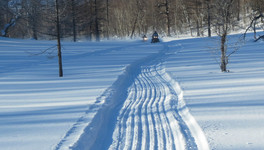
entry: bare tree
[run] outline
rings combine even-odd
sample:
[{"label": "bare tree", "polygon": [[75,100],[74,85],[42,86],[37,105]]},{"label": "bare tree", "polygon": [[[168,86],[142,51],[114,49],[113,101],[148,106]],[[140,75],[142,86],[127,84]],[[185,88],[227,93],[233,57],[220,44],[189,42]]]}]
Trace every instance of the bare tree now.
[{"label": "bare tree", "polygon": [[250,24],[247,28],[244,34],[244,40],[246,36],[246,35],[248,31],[248,30],[253,29],[254,33],[254,37],[255,41],[259,41],[257,40],[262,39],[264,38],[264,35],[262,35],[258,37],[256,35],[256,25],[259,20],[263,20],[264,18],[264,14],[260,13],[262,14],[260,14],[257,16],[256,16],[252,19]]},{"label": "bare tree", "polygon": [[167,36],[171,36],[171,21],[170,6],[170,1],[168,0],[162,0],[162,1],[157,4],[157,5],[159,9],[160,14],[164,16],[161,17],[165,16],[166,20],[166,26],[167,32]]},{"label": "bare tree", "polygon": [[130,37],[132,39],[136,31],[137,26],[139,30],[139,23],[145,15],[144,13],[145,9],[144,1],[138,0],[136,0],[136,4],[135,2],[136,7],[136,11],[134,11],[134,15],[133,19],[134,19],[132,26],[132,29]]},{"label": "bare tree", "polygon": [[196,30],[196,34],[197,36],[201,36],[202,19],[203,14],[204,14],[203,10],[204,10],[202,6],[204,6],[201,4],[203,4],[202,0],[188,0],[190,1],[185,1],[184,4],[187,10],[186,10],[188,14],[187,15],[187,16],[189,20],[190,31],[191,30],[193,29],[191,28],[195,28]]},{"label": "bare tree", "polygon": [[255,41],[259,41],[257,40],[262,39],[264,38],[264,35],[262,35],[258,37],[257,36],[257,30],[256,32],[257,25],[261,26],[264,31],[264,5],[263,7],[264,0],[253,0],[249,2],[249,3],[251,7],[253,12],[252,13],[252,18],[250,24],[247,28],[244,34],[244,39],[246,35],[246,32],[247,34],[248,30],[253,29],[254,33],[254,37]]},{"label": "bare tree", "polygon": [[60,18],[58,0],[55,0],[56,12],[56,21],[57,37],[57,41],[58,55],[59,71],[59,77],[63,77],[62,61],[61,48],[61,44],[60,29]]},{"label": "bare tree", "polygon": [[42,13],[40,7],[41,9],[41,0],[24,0],[22,4],[22,9],[21,14],[23,19],[27,25],[28,35],[29,36],[36,40],[38,39],[38,31],[40,30],[41,14]]},{"label": "bare tree", "polygon": [[94,15],[95,27],[95,31],[96,41],[100,41],[100,34],[99,19],[99,2],[98,4],[97,0],[94,0],[94,8],[95,14]]},{"label": "bare tree", "polygon": [[212,5],[211,7],[212,3],[211,5],[211,0],[207,0],[204,2],[206,2],[207,16],[207,23],[208,33],[208,37],[211,37],[211,18],[212,20],[211,15],[212,17],[211,11],[212,7],[211,9]]},{"label": "bare tree", "polygon": [[227,71],[228,57],[231,56],[227,54],[227,36],[231,30],[231,27],[235,25],[235,20],[234,22],[235,15],[233,7],[234,7],[234,0],[218,0],[214,2],[215,6],[214,7],[216,11],[215,16],[215,22],[216,32],[220,38],[220,42],[221,44],[220,48],[221,54],[221,59],[220,57],[221,62],[220,67],[222,72],[227,72],[228,70]]},{"label": "bare tree", "polygon": [[15,26],[18,21],[21,20],[21,2],[11,0],[4,0],[0,2],[0,12],[4,14],[2,15],[1,16],[1,25],[3,26],[1,32],[2,36],[6,37],[11,36],[9,35],[13,33],[10,33],[10,28]]},{"label": "bare tree", "polygon": [[109,0],[106,0],[106,18],[107,22],[106,27],[107,32],[106,30],[106,36],[109,41],[109,30],[110,22],[109,13],[109,9],[110,5]]},{"label": "bare tree", "polygon": [[[156,30],[160,35],[173,36],[173,35],[191,33],[192,36],[202,36],[207,28],[209,38],[214,31],[215,27],[219,27],[221,20],[220,8],[230,1],[204,0],[130,0],[69,0],[58,0],[60,15],[60,22],[61,38],[67,37],[71,36],[75,42],[78,36],[85,36],[92,40],[94,39],[98,41],[102,38],[109,38],[110,36],[121,37],[129,37],[142,36],[142,34],[148,34]],[[53,39],[57,36],[54,28],[56,19],[54,8],[54,0],[0,0],[0,26],[5,36],[16,37],[32,37],[36,39],[42,38]],[[245,21],[248,14],[253,11],[252,20],[263,12],[263,0],[232,0],[232,16],[231,20],[235,19],[237,21],[241,20]]]},{"label": "bare tree", "polygon": [[235,0],[235,3],[236,7],[235,7],[237,11],[236,12],[237,16],[235,17],[237,17],[237,21],[240,21],[240,11],[241,13],[240,9],[241,5],[240,7],[241,3],[241,0]]},{"label": "bare tree", "polygon": [[73,36],[73,40],[75,43],[77,39],[76,24],[76,11],[75,4],[76,6],[75,1],[76,0],[71,0],[71,4],[72,10],[71,8],[72,14],[72,24]]}]

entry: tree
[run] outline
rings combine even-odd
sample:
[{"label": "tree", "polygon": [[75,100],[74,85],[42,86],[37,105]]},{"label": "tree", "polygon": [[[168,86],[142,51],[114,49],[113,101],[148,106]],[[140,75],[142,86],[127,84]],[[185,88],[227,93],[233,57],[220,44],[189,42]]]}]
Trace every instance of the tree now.
[{"label": "tree", "polygon": [[262,14],[260,14],[257,16],[256,16],[252,19],[250,24],[247,28],[244,34],[244,40],[249,29],[253,29],[254,33],[254,37],[255,41],[258,41],[260,39],[264,39],[264,35],[262,35],[257,38],[256,33],[256,25],[259,20],[263,20],[264,18],[264,14],[260,13]]},{"label": "tree", "polygon": [[109,12],[109,6],[110,8],[109,4],[109,0],[106,0],[106,21],[107,19],[106,30],[107,30],[106,33],[107,40],[109,40],[109,27],[110,23]]},{"label": "tree", "polygon": [[235,7],[237,11],[236,10],[237,17],[237,21],[240,21],[240,11],[241,13],[240,8],[241,2],[240,1],[242,0],[235,0],[235,2],[234,2],[236,6],[237,7]]},{"label": "tree", "polygon": [[144,13],[145,9],[145,5],[144,1],[138,0],[136,0],[135,6],[136,4],[136,11],[135,9],[134,14],[132,18],[133,23],[132,24],[132,29],[130,37],[132,39],[136,31],[137,26],[139,30],[139,23],[143,18],[145,15]]},{"label": "tree", "polygon": [[[87,37],[91,40],[95,40],[100,41],[101,38],[117,37],[121,38],[128,37],[142,36],[142,34],[149,34],[156,30],[160,35],[173,36],[179,34],[187,34],[191,33],[192,36],[203,36],[207,28],[209,38],[214,31],[216,22],[219,18],[218,7],[223,6],[222,1],[213,0],[133,0],[131,1],[125,0],[58,0],[60,15],[60,22],[61,38],[72,37],[75,42],[78,36]],[[57,36],[54,28],[56,21],[54,0],[0,0],[0,27],[5,36],[14,37],[40,39],[38,38],[53,39]],[[248,15],[253,11],[251,19],[263,13],[263,0],[233,0],[232,5],[232,16],[231,20],[239,21],[242,20],[246,23]],[[235,30],[236,25],[231,27]],[[229,1],[223,1],[225,3]]]},{"label": "tree", "polygon": [[171,36],[171,29],[170,31],[171,25],[171,21],[170,16],[169,5],[170,5],[168,0],[165,0],[165,4],[164,2],[165,8],[165,13],[167,21],[167,35],[170,36]]},{"label": "tree", "polygon": [[201,36],[201,32],[202,22],[203,18],[202,20],[204,14],[203,9],[204,11],[203,7],[203,3],[202,0],[191,0],[184,2],[184,4],[187,12],[187,16],[189,20],[188,22],[189,22],[190,29],[191,31],[193,27],[194,28],[196,29],[196,34],[197,36]]},{"label": "tree", "polygon": [[171,17],[170,10],[169,5],[170,7],[170,1],[168,0],[163,0],[162,2],[158,3],[158,7],[160,11],[160,14],[165,16],[166,20],[167,36],[171,36]]},{"label": "tree", "polygon": [[76,11],[75,4],[75,0],[71,0],[71,5],[72,9],[71,7],[72,15],[72,24],[73,36],[73,40],[75,43],[77,39],[76,24]]},{"label": "tree", "polygon": [[105,1],[95,0],[88,0],[90,1],[85,1],[77,6],[76,6],[79,10],[80,8],[78,15],[78,20],[76,21],[80,21],[81,32],[84,34],[91,40],[95,39],[96,41],[100,41],[103,31],[104,30],[102,30],[107,19],[106,20],[106,16]]},{"label": "tree", "polygon": [[256,27],[258,23],[262,28],[264,31],[264,22],[263,24],[264,16],[264,6],[262,5],[264,2],[264,0],[253,0],[249,2],[249,3],[252,8],[252,18],[250,24],[247,28],[244,34],[244,39],[246,35],[246,34],[249,29],[253,29],[254,33],[254,37],[255,41],[259,41],[257,40],[264,38],[264,35],[262,35],[258,37],[257,38]]},{"label": "tree", "polygon": [[7,37],[11,35],[12,33],[9,32],[11,27],[14,27],[16,24],[21,18],[21,3],[17,1],[9,0],[4,0],[0,2],[0,11],[2,15],[1,16],[1,24],[3,27],[1,31],[1,33],[3,37]]},{"label": "tree", "polygon": [[61,42],[60,38],[61,40],[60,33],[60,18],[59,9],[59,5],[58,0],[55,0],[56,14],[56,21],[57,37],[57,41],[58,55],[59,71],[59,77],[63,77],[62,61],[61,48]]},{"label": "tree", "polygon": [[227,54],[227,35],[228,35],[230,31],[232,26],[234,26],[236,22],[234,21],[235,15],[233,7],[234,7],[234,0],[219,0],[214,2],[214,7],[216,11],[215,14],[215,19],[216,17],[215,24],[216,32],[220,38],[220,42],[221,44],[220,48],[221,54],[221,59],[220,57],[221,62],[220,67],[222,72],[227,72],[228,70],[227,71],[228,57],[231,56]]},{"label": "tree", "polygon": [[7,37],[8,35],[9,28],[15,25],[16,21],[21,17],[16,17],[18,18],[13,18],[15,19],[11,18],[9,22],[10,23],[5,24],[3,29],[2,29],[1,33],[3,37]]},{"label": "tree", "polygon": [[211,0],[206,0],[205,3],[206,1],[207,15],[207,21],[208,33],[208,37],[211,37],[211,14],[212,16],[211,11],[211,7],[212,3],[211,5]]},{"label": "tree", "polygon": [[9,18],[10,13],[9,13],[7,9],[8,7],[8,2],[7,0],[4,0],[0,1],[0,29],[1,33],[0,35],[2,36],[6,36],[6,32],[5,27],[6,23],[10,21]]},{"label": "tree", "polygon": [[27,31],[28,29],[28,36],[29,36],[36,40],[38,39],[38,31],[40,30],[39,25],[40,27],[41,13],[41,9],[38,8],[41,8],[41,0],[24,0],[22,4],[22,9],[21,14],[23,19],[28,26]]}]

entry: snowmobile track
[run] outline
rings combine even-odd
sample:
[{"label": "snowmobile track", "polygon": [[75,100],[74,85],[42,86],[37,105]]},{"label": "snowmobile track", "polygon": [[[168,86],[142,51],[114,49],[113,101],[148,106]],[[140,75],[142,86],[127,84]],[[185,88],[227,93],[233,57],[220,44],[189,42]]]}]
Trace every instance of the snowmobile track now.
[{"label": "snowmobile track", "polygon": [[109,101],[96,115],[93,122],[86,128],[84,133],[74,146],[71,148],[76,149],[98,149],[121,150],[161,150],[165,149],[172,150],[195,150],[199,149],[204,150],[210,150],[207,141],[203,132],[195,120],[191,115],[183,100],[183,92],[177,82],[171,78],[165,69],[162,62],[168,55],[173,54],[169,50],[168,45],[164,45],[164,49],[159,52],[128,66],[123,76],[120,76],[115,85],[111,88],[113,93],[109,95],[108,99]]},{"label": "snowmobile track", "polygon": [[192,150],[198,149],[197,145],[188,127],[177,109],[178,99],[176,93],[168,81],[162,77],[167,74],[161,65],[153,66],[143,66],[140,74],[136,78],[134,83],[129,89],[129,94],[120,112],[113,136],[113,142],[109,149],[148,149],[152,150],[157,149],[185,149]]}]

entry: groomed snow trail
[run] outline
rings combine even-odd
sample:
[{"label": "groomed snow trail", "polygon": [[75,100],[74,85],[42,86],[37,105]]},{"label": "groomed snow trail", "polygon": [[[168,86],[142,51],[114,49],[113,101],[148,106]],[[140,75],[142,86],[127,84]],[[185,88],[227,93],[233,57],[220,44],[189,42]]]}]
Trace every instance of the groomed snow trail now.
[{"label": "groomed snow trail", "polygon": [[[179,110],[180,107],[178,107],[181,102],[179,102],[180,96],[179,97],[171,84],[168,80],[170,79],[164,68],[161,64],[157,65],[147,66],[142,66],[141,73],[136,78],[134,83],[129,89],[129,94],[119,114],[115,130],[113,136],[113,142],[109,149],[112,150],[120,149],[118,150],[129,149],[135,150],[138,149],[146,149],[153,150],[157,149],[180,150],[195,150],[199,148],[189,128],[182,115],[181,110],[184,110],[185,105],[182,105],[183,109]],[[206,146],[202,147],[206,149]]]},{"label": "groomed snow trail", "polygon": [[170,88],[166,83],[164,79],[161,75],[165,71],[160,66],[142,66],[142,70],[131,87],[129,89],[129,95],[122,109],[118,118],[118,122],[113,136],[114,141],[110,148],[111,149],[183,149],[197,149],[197,145],[195,144],[194,140],[184,122],[177,111],[177,98],[175,94],[171,93]]},{"label": "groomed snow trail", "polygon": [[[96,149],[125,150],[166,150],[195,150],[199,149],[204,150],[210,150],[207,141],[203,132],[195,120],[191,115],[183,100],[183,92],[177,82],[171,78],[165,69],[162,62],[166,57],[174,53],[170,53],[168,45],[164,45],[165,48],[158,53],[129,66],[126,71],[123,77],[118,79],[123,82],[124,81],[128,82],[125,86],[121,84],[115,88],[115,92],[110,96],[111,102],[102,109],[95,118],[94,125],[89,126],[82,137],[75,145],[72,149]],[[123,95],[119,93],[123,91]]]}]

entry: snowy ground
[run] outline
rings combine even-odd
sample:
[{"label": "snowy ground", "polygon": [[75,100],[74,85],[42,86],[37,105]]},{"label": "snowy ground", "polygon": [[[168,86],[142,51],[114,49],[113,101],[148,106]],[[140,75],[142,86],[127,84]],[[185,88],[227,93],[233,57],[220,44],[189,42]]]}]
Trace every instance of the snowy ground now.
[{"label": "snowy ground", "polygon": [[[234,149],[239,150],[244,149],[257,150],[264,149],[264,145],[261,139],[264,139],[264,92],[263,94],[264,86],[264,62],[263,58],[264,54],[263,47],[263,43],[256,43],[249,40],[239,50],[236,54],[232,55],[229,61],[228,68],[231,72],[227,73],[220,73],[218,65],[208,53],[208,47],[212,47],[212,40],[205,39],[185,40],[177,41],[177,43],[181,43],[182,49],[178,54],[171,57],[166,61],[167,71],[173,76],[175,80],[179,81],[181,86],[184,91],[184,98],[190,111],[204,131],[205,133],[211,149],[217,149],[221,150]],[[230,36],[230,43],[237,43],[237,36]]]},{"label": "snowy ground", "polygon": [[[179,149],[264,149],[264,144],[262,140],[264,136],[264,76],[263,43],[256,43],[249,41],[241,47],[239,51],[230,58],[228,69],[230,73],[222,73],[211,52],[216,43],[215,39],[201,38],[195,39],[175,40],[154,44],[148,42],[134,41],[104,42],[99,43],[83,42],[74,43],[68,42],[63,43],[63,57],[64,77],[59,79],[57,59],[50,57],[57,54],[54,48],[57,43],[50,41],[19,40],[0,38],[0,149],[9,150],[62,149]],[[48,58],[46,54],[36,55],[49,47],[48,52],[53,52]],[[235,42],[238,36],[231,36],[230,41]]]}]

